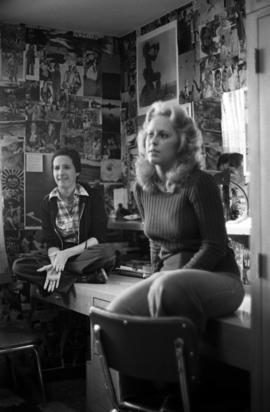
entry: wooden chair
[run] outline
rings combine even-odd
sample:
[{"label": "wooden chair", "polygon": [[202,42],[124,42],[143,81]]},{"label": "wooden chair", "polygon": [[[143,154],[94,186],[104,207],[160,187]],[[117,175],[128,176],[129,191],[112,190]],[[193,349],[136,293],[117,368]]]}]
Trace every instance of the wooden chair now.
[{"label": "wooden chair", "polygon": [[43,378],[40,360],[39,354],[38,353],[37,346],[40,342],[39,336],[34,332],[18,325],[5,325],[0,327],[0,355],[12,355],[18,352],[30,350],[33,352],[36,362],[39,381],[41,391],[42,401],[45,403],[46,399]]},{"label": "wooden chair", "polygon": [[110,369],[135,378],[172,383],[179,382],[183,411],[190,412],[189,384],[197,379],[198,370],[197,337],[195,326],[189,319],[182,317],[165,317],[155,318],[121,315],[91,306],[90,313],[90,318],[93,328],[94,340],[104,375],[106,386],[114,411],[128,411],[133,410],[146,412],[159,410],[160,406],[148,408],[142,400],[130,401],[122,401],[117,394]]}]

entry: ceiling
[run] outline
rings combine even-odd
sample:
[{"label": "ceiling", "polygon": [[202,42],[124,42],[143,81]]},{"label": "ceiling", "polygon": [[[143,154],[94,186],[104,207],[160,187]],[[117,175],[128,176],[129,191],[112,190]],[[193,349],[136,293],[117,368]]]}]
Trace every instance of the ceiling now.
[{"label": "ceiling", "polygon": [[162,16],[186,3],[186,0],[0,0],[0,18],[2,22],[19,23],[37,26],[82,32],[102,34],[110,36],[120,37]]}]

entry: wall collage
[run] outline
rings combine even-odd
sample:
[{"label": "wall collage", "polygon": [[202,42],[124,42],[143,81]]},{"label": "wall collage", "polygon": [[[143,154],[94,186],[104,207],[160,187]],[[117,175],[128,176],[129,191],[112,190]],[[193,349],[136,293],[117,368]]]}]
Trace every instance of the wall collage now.
[{"label": "wall collage", "polygon": [[[134,165],[137,155],[136,134],[144,119],[144,115],[138,115],[137,60],[137,39],[153,32],[172,22],[177,24],[178,74],[179,103],[189,108],[191,114],[197,122],[203,134],[206,168],[215,169],[218,157],[224,150],[222,138],[222,99],[224,95],[246,88],[246,60],[245,5],[243,1],[223,0],[212,1],[198,0],[189,2],[184,6],[119,39],[38,27],[31,27],[0,22],[0,169],[1,175],[0,196],[3,213],[0,217],[0,276],[10,270],[13,260],[21,253],[30,253],[45,247],[37,229],[40,225],[39,203],[42,196],[49,191],[53,184],[50,172],[50,159],[55,149],[64,145],[75,148],[80,153],[83,165],[81,178],[93,184],[101,184],[104,188],[105,201],[108,214],[115,213],[115,189],[124,188],[127,193],[125,206],[132,212],[135,208],[132,190],[135,179]],[[80,363],[79,353],[84,353],[78,342],[86,346],[87,326],[74,313],[74,318],[67,320],[62,312],[35,310],[30,321],[41,328],[44,338],[42,361],[44,367]],[[29,288],[15,282],[11,287],[0,286],[0,323],[17,320],[22,321],[29,307]],[[158,72],[157,55],[164,55],[162,49],[155,46],[145,56],[145,76]],[[161,99],[160,90],[164,90],[163,77],[152,78],[154,92],[151,96],[155,100]],[[77,324],[77,335],[73,330]]]},{"label": "wall collage", "polygon": [[[199,0],[190,3],[119,39],[37,27],[1,23],[0,98],[1,189],[3,202],[3,220],[4,234],[0,243],[6,241],[0,248],[1,256],[6,256],[9,267],[17,255],[43,246],[42,240],[34,237],[35,229],[40,226],[39,207],[41,196],[49,191],[53,184],[50,174],[50,159],[55,149],[64,145],[77,149],[81,155],[83,166],[81,178],[94,184],[98,182],[103,184],[108,215],[115,211],[113,196],[114,188],[127,187],[129,210],[134,208],[132,188],[135,179],[134,166],[137,154],[136,134],[144,119],[143,115],[138,116],[137,83],[137,61],[136,44],[138,37],[151,32],[173,21],[177,23],[179,101],[183,105],[192,104],[192,113],[203,133],[206,167],[215,169],[218,156],[223,151],[221,128],[221,104],[223,93],[246,88],[246,60],[245,5],[244,1],[214,1]],[[153,57],[150,69],[155,71],[155,62]],[[156,89],[155,100],[162,98]],[[0,272],[6,271],[6,267],[1,267]]]}]

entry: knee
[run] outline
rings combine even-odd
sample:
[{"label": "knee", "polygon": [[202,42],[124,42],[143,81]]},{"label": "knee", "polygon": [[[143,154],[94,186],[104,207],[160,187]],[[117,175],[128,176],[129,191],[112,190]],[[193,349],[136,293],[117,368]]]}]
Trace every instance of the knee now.
[{"label": "knee", "polygon": [[156,279],[152,283],[149,290],[148,296],[153,297],[156,295],[163,296],[167,295],[165,294],[169,294],[174,290],[175,292],[175,284],[172,279],[168,276],[166,272],[161,271],[156,273],[152,275]]},{"label": "knee", "polygon": [[21,265],[20,262],[21,259],[19,258],[15,260],[12,265],[12,272],[15,274],[18,272]]},{"label": "knee", "polygon": [[169,288],[169,285],[165,275],[161,272],[160,271],[160,276],[156,278],[149,288],[148,295],[147,297],[149,309],[151,316],[155,317],[164,315],[164,308],[166,305],[166,296],[168,296],[167,292]]}]

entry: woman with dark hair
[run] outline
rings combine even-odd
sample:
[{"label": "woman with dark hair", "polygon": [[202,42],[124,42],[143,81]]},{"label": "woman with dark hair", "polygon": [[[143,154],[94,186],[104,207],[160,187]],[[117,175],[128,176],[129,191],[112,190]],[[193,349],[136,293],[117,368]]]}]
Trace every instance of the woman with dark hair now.
[{"label": "woman with dark hair", "polygon": [[[149,108],[141,131],[138,136],[139,155],[136,167],[137,181],[134,192],[138,207],[144,223],[144,232],[149,239],[153,275],[129,288],[111,302],[108,309],[117,313],[152,317],[167,316],[185,316],[192,320],[197,327],[199,332],[203,331],[208,318],[226,315],[236,310],[243,300],[244,291],[234,253],[228,243],[221,200],[218,188],[213,177],[200,168],[201,136],[194,122],[178,104],[174,105],[168,102],[156,102]],[[121,376],[121,394],[123,399],[149,391],[149,385],[125,376]]]},{"label": "woman with dark hair", "polygon": [[56,186],[41,202],[41,213],[43,236],[48,248],[47,255],[39,254],[32,256],[24,256],[17,259],[13,265],[13,272],[20,278],[39,285],[49,292],[56,290],[60,292],[67,292],[72,284],[76,281],[88,281],[96,283],[106,283],[106,270],[110,270],[114,263],[114,255],[109,245],[104,243],[106,230],[107,217],[105,211],[104,202],[100,192],[86,184],[78,181],[81,168],[81,163],[79,155],[74,149],[61,148],[52,156],[52,170]]}]

